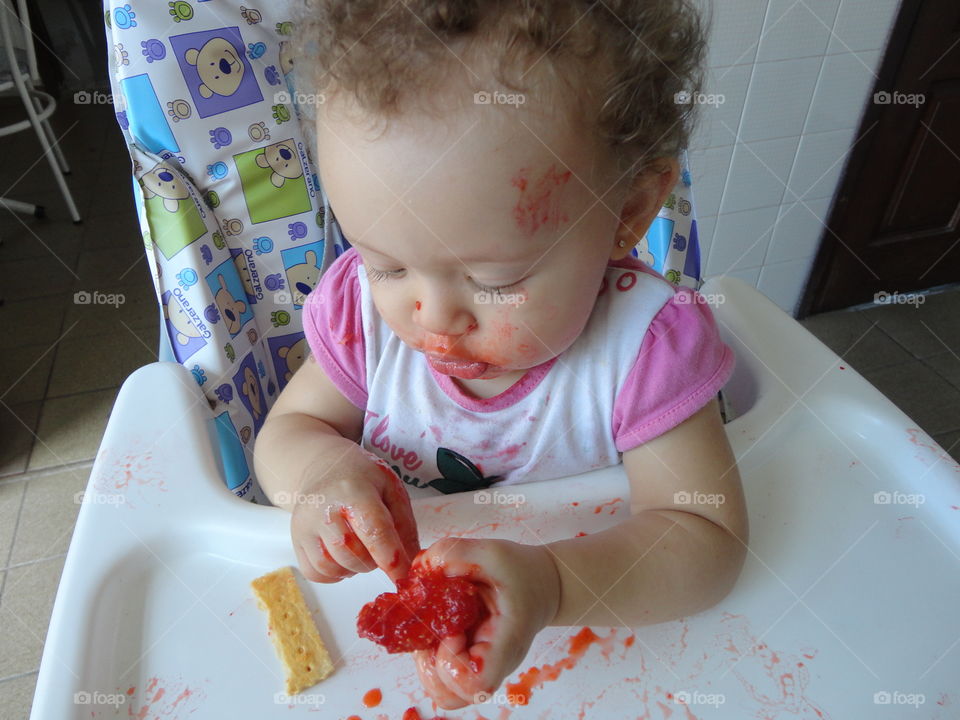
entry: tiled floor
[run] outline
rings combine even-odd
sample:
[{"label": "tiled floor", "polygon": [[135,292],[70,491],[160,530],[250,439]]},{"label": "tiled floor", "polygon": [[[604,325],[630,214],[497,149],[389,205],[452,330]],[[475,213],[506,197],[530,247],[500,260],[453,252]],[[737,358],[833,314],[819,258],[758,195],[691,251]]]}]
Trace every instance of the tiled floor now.
[{"label": "tiled floor", "polygon": [[[78,509],[75,495],[84,488],[119,385],[137,367],[156,360],[158,315],[133,208],[127,155],[109,107],[63,104],[53,124],[74,171],[69,180],[84,219],[82,226],[72,225],[44,160],[37,162],[39,143],[27,132],[0,140],[0,194],[46,205],[49,217],[45,222],[0,211],[0,293],[6,301],[0,309],[0,342],[6,353],[0,369],[0,719],[28,717],[49,616]],[[835,313],[809,319],[804,324],[881,389],[958,458],[960,448],[960,290],[929,297],[921,309],[901,305]],[[125,302],[118,307],[73,304],[73,293],[79,290],[124,294]],[[0,123],[10,113],[0,108]]]}]

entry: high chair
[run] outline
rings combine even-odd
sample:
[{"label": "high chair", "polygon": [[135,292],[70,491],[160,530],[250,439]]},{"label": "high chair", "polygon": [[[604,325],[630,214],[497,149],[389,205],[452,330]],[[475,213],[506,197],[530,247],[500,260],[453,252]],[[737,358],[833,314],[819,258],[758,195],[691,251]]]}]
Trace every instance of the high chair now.
[{"label": "high chair", "polygon": [[[282,40],[286,19],[274,5],[254,9],[221,2],[107,6],[117,68],[117,117],[128,133],[139,187],[138,209],[173,359],[136,370],[121,388],[86,490],[47,634],[32,720],[111,716],[146,717],[398,717],[410,706],[432,716],[409,657],[388,656],[355,634],[358,608],[390,585],[383,573],[366,573],[332,585],[299,583],[338,668],[329,679],[293,698],[283,694],[282,672],[249,589],[250,580],[282,565],[295,565],[287,512],[237,500],[255,492],[246,448],[276,393],[303,356],[297,300],[344,248],[286,104],[265,99],[284,66]],[[719,277],[700,287],[738,364],[724,391],[730,410],[725,430],[737,457],[750,512],[751,534],[747,564],[734,590],[715,607],[689,618],[644,628],[600,628],[577,653],[570,640],[581,628],[548,628],[539,635],[527,657],[498,692],[447,718],[634,717],[730,718],[759,717],[878,718],[878,705],[910,705],[911,715],[947,720],[958,703],[960,624],[954,602],[960,591],[960,468],[933,440],[849,366],[762,295],[735,279]],[[603,530],[629,514],[629,488],[621,465],[559,480],[510,486],[511,504],[486,503],[469,492],[413,501],[423,547],[444,536],[497,537],[535,544]],[[697,282],[699,270],[689,193],[684,186],[648,237],[647,250],[675,280]],[[243,67],[240,78],[203,77],[196,68],[205,52]],[[526,706],[511,704],[510,688],[537,666],[545,679]],[[269,149],[280,144],[301,159],[303,175],[283,174]],[[372,688],[382,689],[382,705],[363,708],[362,697]],[[297,191],[266,204],[258,201],[284,188]]]}]

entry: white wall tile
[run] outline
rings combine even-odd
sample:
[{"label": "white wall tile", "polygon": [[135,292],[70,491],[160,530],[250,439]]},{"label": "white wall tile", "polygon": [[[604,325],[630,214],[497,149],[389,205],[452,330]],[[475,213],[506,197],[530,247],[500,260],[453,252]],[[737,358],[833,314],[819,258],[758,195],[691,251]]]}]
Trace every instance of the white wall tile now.
[{"label": "white wall tile", "polygon": [[716,216],[710,216],[702,217],[698,216],[697,220],[698,236],[701,253],[701,260],[702,272],[705,267],[711,248],[714,235],[717,218]]},{"label": "white wall tile", "polygon": [[745,144],[738,144],[734,150],[730,176],[721,202],[722,212],[734,212],[779,204],[783,197],[786,183],[796,152],[799,141],[797,137]]},{"label": "white wall tile", "polygon": [[856,51],[883,49],[893,24],[899,4],[899,0],[842,0],[827,50],[828,54]]},{"label": "white wall tile", "polygon": [[692,147],[705,148],[734,144],[744,108],[752,68],[749,64],[724,68],[713,68],[708,71],[703,91],[706,95],[723,96],[723,103],[716,105],[704,105],[699,108],[699,121]]},{"label": "white wall tile", "polygon": [[822,57],[756,63],[750,84],[740,132],[741,141],[748,142],[799,135],[802,131],[820,71]]},{"label": "white wall tile", "polygon": [[801,2],[794,0],[770,0],[757,54],[757,62],[824,55],[834,22],[841,0],[805,0]]},{"label": "white wall tile", "polygon": [[752,287],[756,288],[758,284],[761,267],[752,268],[732,271],[725,274],[731,277],[736,277]]},{"label": "white wall tile", "polygon": [[847,53],[825,57],[804,133],[812,133],[850,128],[858,126],[866,103],[871,96],[876,79],[875,67],[880,56],[880,51],[868,51],[861,53]]},{"label": "white wall tile", "polygon": [[790,177],[789,189],[783,201],[790,202],[801,198],[808,200],[832,196],[850,153],[856,129],[849,129],[806,135],[801,139],[796,162]]},{"label": "white wall tile", "polygon": [[825,229],[824,224],[833,198],[823,198],[782,206],[763,265],[808,258],[815,254]]},{"label": "white wall tile", "polygon": [[768,0],[723,0],[710,3],[713,13],[713,23],[710,34],[707,62],[712,67],[720,67],[741,64],[749,64],[754,61],[767,6]]},{"label": "white wall tile", "polygon": [[733,152],[733,145],[700,150],[691,149],[688,154],[692,180],[692,186],[697,214],[714,215],[718,213],[723,192],[725,186]]},{"label": "white wall tile", "polygon": [[714,238],[707,264],[708,275],[725,274],[733,270],[762,266],[777,218],[779,206],[772,206],[741,212],[721,214],[718,218]]},{"label": "white wall tile", "polygon": [[790,314],[794,314],[808,277],[813,257],[804,259],[785,262],[765,266],[761,269],[757,288],[782,309]]}]

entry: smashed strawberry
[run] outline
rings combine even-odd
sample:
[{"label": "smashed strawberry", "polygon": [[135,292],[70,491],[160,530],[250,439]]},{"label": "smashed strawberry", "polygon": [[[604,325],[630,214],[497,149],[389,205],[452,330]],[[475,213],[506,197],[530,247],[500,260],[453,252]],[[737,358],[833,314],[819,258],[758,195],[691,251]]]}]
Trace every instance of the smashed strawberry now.
[{"label": "smashed strawberry", "polygon": [[441,568],[429,569],[416,565],[407,577],[397,582],[398,592],[383,593],[362,608],[358,617],[358,634],[381,645],[390,653],[395,653],[436,648],[443,638],[469,632],[486,619],[488,613],[480,594],[478,585],[463,577],[446,577]]}]

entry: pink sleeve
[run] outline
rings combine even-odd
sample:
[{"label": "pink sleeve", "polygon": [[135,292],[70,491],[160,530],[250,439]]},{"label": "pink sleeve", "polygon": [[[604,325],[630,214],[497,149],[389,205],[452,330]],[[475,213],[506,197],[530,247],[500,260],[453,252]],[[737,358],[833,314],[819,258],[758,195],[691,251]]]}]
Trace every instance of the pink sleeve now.
[{"label": "pink sleeve", "polygon": [[334,261],[323,275],[317,286],[306,298],[302,313],[305,336],[312,355],[334,384],[348,400],[363,410],[367,403],[365,352],[362,318],[360,288],[356,269],[359,263],[359,255],[351,248]]},{"label": "pink sleeve", "polygon": [[624,452],[646,442],[671,429],[697,412],[713,398],[731,375],[734,363],[733,351],[720,339],[711,310],[703,297],[686,288],[678,288],[676,294],[659,312],[650,324],[635,364],[615,401],[612,426],[617,451]]}]

